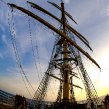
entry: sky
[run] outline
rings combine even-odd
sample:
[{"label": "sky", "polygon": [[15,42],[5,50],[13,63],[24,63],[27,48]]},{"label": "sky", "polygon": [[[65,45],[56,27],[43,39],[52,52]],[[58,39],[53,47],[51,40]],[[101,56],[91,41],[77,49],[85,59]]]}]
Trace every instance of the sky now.
[{"label": "sky", "polygon": [[[25,73],[33,87],[36,90],[48,66],[55,37],[53,36],[54,32],[53,32],[49,29],[33,19],[32,19],[23,13],[19,11],[14,9],[12,13],[11,9],[1,0],[0,1],[0,89],[14,94],[20,94],[30,98],[34,95],[34,91],[30,88],[31,96],[28,92],[25,86],[25,79],[23,74],[23,79],[22,77],[22,73],[20,73],[20,69],[18,67],[16,60],[15,49],[14,51],[13,46],[12,41],[16,42],[17,49],[20,59],[20,61],[23,67]],[[98,93],[98,96],[106,95],[109,91],[109,84],[108,80],[109,74],[109,35],[109,0],[63,0],[65,4],[65,8],[73,17],[77,22],[78,24],[77,25],[73,23],[69,18],[68,20],[70,25],[80,32],[83,36],[84,35],[89,42],[93,50],[93,52],[92,52],[85,47],[80,41],[78,41],[78,45],[82,46],[84,50],[86,50],[97,62],[100,66],[101,67],[101,71],[91,62],[85,57],[83,55],[83,62],[88,73]],[[21,0],[17,1],[13,0],[3,0],[7,3],[14,3],[19,6],[21,6],[25,8],[30,10],[43,18],[52,24],[57,27],[59,27],[59,23],[41,13],[40,12],[33,9],[28,5],[27,5],[25,0]],[[60,18],[60,12],[52,6],[46,2],[48,1],[46,0],[29,0],[36,3],[44,8],[48,10]],[[85,99],[85,94],[84,90],[79,90],[77,95],[77,99]],[[55,79],[50,83],[52,83],[50,86],[52,90],[54,87],[57,88],[56,84],[58,84],[56,80]],[[48,0],[59,4],[61,0]],[[53,97],[50,99],[54,98],[55,92],[53,90],[51,96]],[[83,96],[80,97],[80,91]],[[82,83],[78,83],[84,87]]]}]

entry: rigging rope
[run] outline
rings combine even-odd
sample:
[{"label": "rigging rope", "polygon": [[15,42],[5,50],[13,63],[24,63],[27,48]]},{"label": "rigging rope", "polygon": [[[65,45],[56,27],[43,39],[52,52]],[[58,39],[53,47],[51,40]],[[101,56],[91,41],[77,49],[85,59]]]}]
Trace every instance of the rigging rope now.
[{"label": "rigging rope", "polygon": [[[40,77],[39,71],[38,70],[36,58],[33,44],[32,34],[31,30],[32,32],[31,27],[30,17],[28,15],[27,19],[28,17],[28,21],[29,33],[30,41],[31,45],[33,58],[34,60],[35,66],[38,76],[39,82],[41,80]],[[27,5],[29,11],[29,7],[27,3]]]},{"label": "rigging rope", "polygon": [[15,29],[15,25],[13,21],[13,8],[11,12],[12,14],[12,19],[11,17],[12,23],[12,24],[11,26],[10,20],[10,16],[8,13],[8,22],[10,30],[12,43],[15,55],[16,59],[16,63],[17,63],[19,70],[20,68],[20,74],[21,72],[22,79],[29,94],[31,96],[29,89],[28,89],[24,80],[23,76],[23,74],[27,82],[29,87],[31,87],[31,89],[35,91],[28,79],[23,69],[19,55],[17,46],[16,45],[16,36]]},{"label": "rigging rope", "polygon": [[[19,58],[17,54],[17,50],[16,50],[14,38],[15,34],[12,29],[10,22],[10,18],[9,20],[10,16],[8,12],[8,22],[11,35],[11,37],[13,48],[15,54],[16,60],[16,62],[18,66],[19,69],[20,67],[19,62]],[[29,93],[30,97],[31,95],[26,84],[23,76],[21,71],[20,69],[20,73],[23,81],[28,93]]]},{"label": "rigging rope", "polygon": [[[37,65],[36,57],[35,54],[33,44],[32,36],[30,24],[30,19],[28,18],[29,25],[30,35],[30,39],[31,43],[32,51],[33,56],[35,65],[38,75],[38,78],[40,82],[40,77]],[[29,17],[29,16],[28,15],[28,17]]]},{"label": "rigging rope", "polygon": [[[39,62],[39,67],[41,74],[41,76],[43,76],[42,73],[40,60],[39,50],[38,47],[37,40],[36,41],[36,46],[35,46],[37,54],[38,64]],[[39,25],[37,26],[39,26],[44,30],[51,34],[55,35],[55,32],[52,31],[48,31],[51,30],[48,28],[46,28],[39,23]],[[33,8],[31,6],[31,10],[33,13]],[[33,23],[37,25],[36,22],[35,23],[33,19]],[[28,7],[28,2],[27,5]],[[35,38],[37,39],[37,37]],[[28,8],[29,10],[29,7]],[[38,31],[37,30],[37,32],[38,32]],[[49,30],[48,30],[48,29],[49,29]]]}]

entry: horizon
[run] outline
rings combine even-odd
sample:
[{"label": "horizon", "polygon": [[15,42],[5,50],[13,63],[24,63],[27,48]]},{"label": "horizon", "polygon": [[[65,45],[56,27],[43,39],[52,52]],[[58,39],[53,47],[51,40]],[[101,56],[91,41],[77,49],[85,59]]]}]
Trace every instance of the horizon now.
[{"label": "horizon", "polygon": [[[13,94],[0,89],[0,91],[4,91],[3,92],[8,94],[12,96],[15,96],[17,94]],[[100,103],[103,101],[106,95],[102,95],[104,96],[98,96],[100,101],[102,101]],[[88,99],[84,99],[83,100],[79,100],[76,102],[84,102]],[[45,102],[55,102],[53,101],[48,101],[50,100],[46,101],[45,99]],[[33,99],[30,98],[25,98],[31,100]],[[18,95],[23,96],[23,95],[18,94]],[[24,95],[24,97],[25,97],[25,96]]]}]

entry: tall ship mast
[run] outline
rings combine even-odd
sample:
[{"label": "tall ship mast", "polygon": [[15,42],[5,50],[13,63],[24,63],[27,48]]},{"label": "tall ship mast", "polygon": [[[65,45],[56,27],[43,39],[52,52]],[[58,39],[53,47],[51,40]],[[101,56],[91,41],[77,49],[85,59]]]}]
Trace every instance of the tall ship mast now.
[{"label": "tall ship mast", "polygon": [[[51,57],[48,68],[47,69],[37,89],[31,102],[33,109],[40,109],[42,108],[41,104],[47,92],[48,85],[50,80],[50,78],[54,78],[58,80],[60,84],[59,86],[58,93],[57,97],[55,102],[51,104],[48,108],[53,109],[75,109],[80,108],[82,109],[87,108],[86,104],[82,105],[77,103],[74,92],[74,87],[79,88],[77,89],[82,89],[82,87],[77,85],[73,82],[75,78],[78,79],[79,79],[78,74],[79,74],[85,88],[87,100],[87,105],[89,105],[89,109],[92,103],[93,103],[94,108],[96,109],[99,103],[99,101],[97,93],[93,84],[83,64],[81,54],[85,56],[93,63],[99,68],[101,68],[100,67],[96,61],[82,48],[76,43],[75,38],[76,37],[81,41],[82,41],[84,45],[86,45],[92,52],[92,49],[89,44],[89,43],[85,37],[78,32],[78,31],[68,24],[67,17],[69,17],[73,22],[77,24],[76,22],[71,15],[67,12],[66,12],[63,1],[61,1],[60,6],[55,3],[51,2],[47,2],[59,10],[57,11],[61,11],[61,19],[60,19],[56,16],[50,12],[36,4],[32,2],[27,1],[28,4],[33,8],[40,11],[40,12],[45,14],[51,17],[60,23],[60,28],[56,28],[56,27],[37,15],[30,11],[22,7],[18,6],[14,4],[7,4],[11,7],[21,11],[22,12],[33,18],[34,20],[39,22],[53,31],[57,34],[56,40],[53,48]],[[54,75],[53,72],[54,69],[58,69],[60,77]],[[76,68],[81,71],[79,73],[74,70]]]}]

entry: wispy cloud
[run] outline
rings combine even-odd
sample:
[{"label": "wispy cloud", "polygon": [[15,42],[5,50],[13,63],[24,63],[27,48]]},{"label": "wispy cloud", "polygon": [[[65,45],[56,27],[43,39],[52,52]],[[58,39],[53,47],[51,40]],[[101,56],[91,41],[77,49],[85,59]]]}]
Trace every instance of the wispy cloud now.
[{"label": "wispy cloud", "polygon": [[3,59],[3,56],[1,52],[0,54],[0,58]]},{"label": "wispy cloud", "polygon": [[[25,96],[30,98],[30,96],[28,92],[27,91],[26,87],[28,87],[28,88],[32,95],[32,97],[35,92],[29,87],[25,78],[25,77],[22,72],[20,73],[20,68],[19,70],[17,66],[16,68],[11,67],[6,69],[7,73],[5,71],[6,75],[2,76],[0,76],[0,88],[3,88],[1,89],[6,90],[12,93],[17,94],[21,94]],[[26,75],[32,85],[34,89],[35,90],[36,90],[40,82],[38,78],[38,73],[39,73],[40,77],[42,77],[44,74],[43,70],[44,72],[46,68],[44,68],[44,63],[43,64],[42,63],[43,67],[40,67],[43,69],[41,69],[43,73],[42,74],[41,76],[41,72],[39,72],[37,72],[37,71],[34,66],[35,65],[32,65],[28,67],[23,67]],[[26,82],[26,86],[25,87],[24,81]],[[21,73],[22,73],[23,77],[22,79]],[[41,78],[39,79],[41,80]]]},{"label": "wispy cloud", "polygon": [[105,13],[108,17],[109,15],[109,5],[107,5],[107,8],[105,9]]},{"label": "wispy cloud", "polygon": [[3,34],[1,37],[2,37],[2,39],[3,43],[7,45],[8,43],[6,37],[7,36]]},{"label": "wispy cloud", "polygon": [[63,0],[64,2],[68,4],[69,2],[70,4],[70,0]]}]

